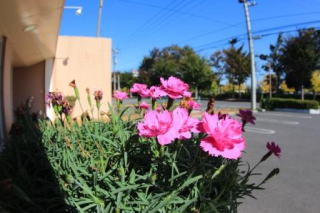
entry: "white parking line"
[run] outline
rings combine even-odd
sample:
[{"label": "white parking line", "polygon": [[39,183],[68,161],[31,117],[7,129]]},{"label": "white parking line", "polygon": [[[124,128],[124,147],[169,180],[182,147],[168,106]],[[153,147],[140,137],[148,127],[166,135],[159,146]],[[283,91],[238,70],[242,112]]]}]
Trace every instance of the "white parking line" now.
[{"label": "white parking line", "polygon": [[293,121],[279,120],[275,119],[263,118],[257,118],[257,121],[260,122],[260,121],[265,122],[275,123],[282,124],[293,125],[297,125],[300,123],[297,121]]},{"label": "white parking line", "polygon": [[286,117],[297,118],[301,118],[310,119],[313,117],[311,116],[295,115],[290,114],[286,114],[272,113],[266,112],[268,113],[257,113],[260,115],[267,115],[274,116],[278,116],[282,117],[280,116]]},{"label": "white parking line", "polygon": [[277,132],[274,130],[267,129],[257,128],[251,127],[247,127],[245,128],[246,132],[258,133],[259,134],[274,134]]}]

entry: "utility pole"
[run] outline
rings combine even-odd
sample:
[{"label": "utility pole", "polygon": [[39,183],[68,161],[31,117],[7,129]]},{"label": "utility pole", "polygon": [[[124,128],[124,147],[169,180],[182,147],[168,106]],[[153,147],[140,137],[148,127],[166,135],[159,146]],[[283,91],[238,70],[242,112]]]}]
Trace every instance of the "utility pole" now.
[{"label": "utility pole", "polygon": [[120,79],[120,71],[118,74],[118,81],[117,79],[118,83],[117,81],[118,85],[118,90],[121,90]]},{"label": "utility pole", "polygon": [[[114,91],[117,90],[117,81],[116,66],[118,61],[117,60],[117,55],[119,52],[119,50],[117,49],[112,49],[113,65],[113,71],[112,75],[113,87]],[[119,88],[120,86],[120,81],[118,84]]]},{"label": "utility pole", "polygon": [[96,36],[99,37],[100,37],[101,25],[102,12],[103,6],[103,0],[99,0],[99,7],[98,14],[97,29]]},{"label": "utility pole", "polygon": [[256,69],[255,62],[254,47],[253,38],[251,30],[251,26],[249,10],[249,6],[253,6],[256,4],[254,0],[239,0],[239,3],[243,3],[245,12],[247,26],[247,30],[249,46],[251,63],[251,107],[252,111],[256,111]]},{"label": "utility pole", "polygon": [[269,97],[271,100],[272,96],[272,81],[271,70],[271,66],[272,65],[268,64],[269,68]]}]

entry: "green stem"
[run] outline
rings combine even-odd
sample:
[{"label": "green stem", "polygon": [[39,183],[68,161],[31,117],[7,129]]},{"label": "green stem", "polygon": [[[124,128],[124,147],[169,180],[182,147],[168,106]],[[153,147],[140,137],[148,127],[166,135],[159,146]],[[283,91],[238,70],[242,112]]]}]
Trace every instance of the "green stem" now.
[{"label": "green stem", "polygon": [[152,110],[155,110],[156,100],[157,99],[152,98]]},{"label": "green stem", "polygon": [[169,97],[168,96],[167,108],[166,106],[167,110],[171,110],[169,109],[173,106],[174,100],[175,99],[173,99]]}]

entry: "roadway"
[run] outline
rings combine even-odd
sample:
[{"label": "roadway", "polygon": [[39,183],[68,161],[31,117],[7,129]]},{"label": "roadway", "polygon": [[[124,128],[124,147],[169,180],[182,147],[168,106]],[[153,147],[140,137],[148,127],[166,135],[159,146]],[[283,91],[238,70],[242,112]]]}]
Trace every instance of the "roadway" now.
[{"label": "roadway", "polygon": [[312,115],[296,113],[265,112],[256,114],[257,122],[255,126],[250,125],[245,134],[247,138],[247,147],[246,152],[243,156],[243,159],[252,163],[257,162],[266,151],[265,145],[267,141],[274,141],[280,145],[282,149],[282,154],[280,159],[274,156],[263,164],[262,164],[258,170],[266,174],[276,167],[280,167],[280,174],[269,181],[265,186],[266,190],[253,193],[257,198],[257,200],[250,198],[245,199],[239,209],[239,213],[320,213],[320,129],[320,115]]},{"label": "roadway", "polygon": [[[274,141],[281,146],[282,150],[281,159],[273,156],[260,166],[257,171],[262,172],[266,175],[275,167],[280,168],[280,174],[272,179],[264,185],[266,189],[262,191],[255,191],[254,196],[258,199],[248,198],[241,201],[244,203],[239,206],[239,213],[320,213],[320,115],[313,115],[298,113],[272,112],[260,112],[256,113],[257,121],[256,125],[251,125],[247,126],[245,135],[247,139],[247,144],[246,153],[243,154],[243,160],[251,163],[251,165],[259,160],[266,152],[265,144],[269,141]],[[216,108],[250,108],[250,102],[238,102],[216,101]],[[205,109],[207,101],[199,101],[202,105],[202,109]],[[136,100],[131,100],[126,103],[136,103]],[[261,180],[261,177],[256,179],[254,180]]]}]

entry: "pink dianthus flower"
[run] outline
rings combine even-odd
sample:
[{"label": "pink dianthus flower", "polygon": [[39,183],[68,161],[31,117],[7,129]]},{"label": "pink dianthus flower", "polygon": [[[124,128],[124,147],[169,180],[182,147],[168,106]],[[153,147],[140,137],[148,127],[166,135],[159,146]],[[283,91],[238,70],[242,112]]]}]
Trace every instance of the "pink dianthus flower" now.
[{"label": "pink dianthus flower", "polygon": [[269,151],[273,154],[279,158],[280,158],[281,150],[280,146],[278,145],[274,142],[268,142],[266,146]]},{"label": "pink dianthus flower", "polygon": [[201,105],[195,101],[193,100],[189,100],[188,104],[190,109],[197,110],[201,108]]},{"label": "pink dianthus flower", "polygon": [[141,102],[139,106],[139,108],[147,110],[150,108],[149,104],[148,104],[145,102]]},{"label": "pink dianthus flower", "polygon": [[133,84],[133,85],[130,90],[131,93],[136,93],[142,97],[145,98],[149,97],[149,90],[147,89],[147,85],[138,83],[137,83]]},{"label": "pink dianthus flower", "polygon": [[160,87],[156,86],[151,86],[149,90],[149,94],[152,99],[157,99],[159,98],[167,95],[167,93],[163,91]]},{"label": "pink dianthus flower", "polygon": [[157,137],[159,144],[163,145],[170,144],[176,137],[176,132],[174,128],[172,128],[172,124],[173,120],[172,113],[168,111],[159,112],[157,111],[149,111],[145,114],[143,122],[138,123],[138,127],[139,133],[140,136],[149,137]]},{"label": "pink dianthus flower", "polygon": [[128,94],[126,92],[116,91],[115,90],[113,97],[118,100],[120,101],[124,101],[123,100],[128,98]]},{"label": "pink dianthus flower", "polygon": [[219,116],[216,114],[211,115],[207,113],[205,113],[203,118],[199,126],[200,131],[209,134],[203,140],[202,138],[200,145],[203,150],[209,153],[209,155],[216,156],[216,157],[221,156],[225,158],[232,159],[237,159],[241,156],[241,152],[245,149],[245,140],[242,134],[242,127],[241,123],[236,120],[231,118],[232,117],[227,116],[223,119],[219,119]]},{"label": "pink dianthus flower", "polygon": [[181,98],[186,95],[186,96],[190,95],[190,92],[188,92],[189,87],[190,86],[181,80],[175,77],[172,77],[172,76],[167,79],[169,80],[165,80],[162,78],[160,78],[161,84],[161,89],[166,92],[171,99],[176,99]]},{"label": "pink dianthus flower", "polygon": [[176,139],[187,139],[191,138],[191,132],[198,132],[197,128],[198,120],[192,118],[188,116],[188,112],[184,109],[179,107],[172,112],[167,111],[167,110],[160,112],[156,110],[154,111],[149,111],[145,114],[143,122],[138,123],[139,136],[150,137],[156,137],[160,145],[166,145],[172,143]]},{"label": "pink dianthus flower", "polygon": [[192,135],[191,134],[192,132],[197,133],[199,132],[197,128],[199,121],[198,119],[193,118],[189,116],[188,111],[184,108],[178,107],[172,112],[173,114],[173,124],[174,126],[177,130],[177,138],[180,139],[190,139]]}]

